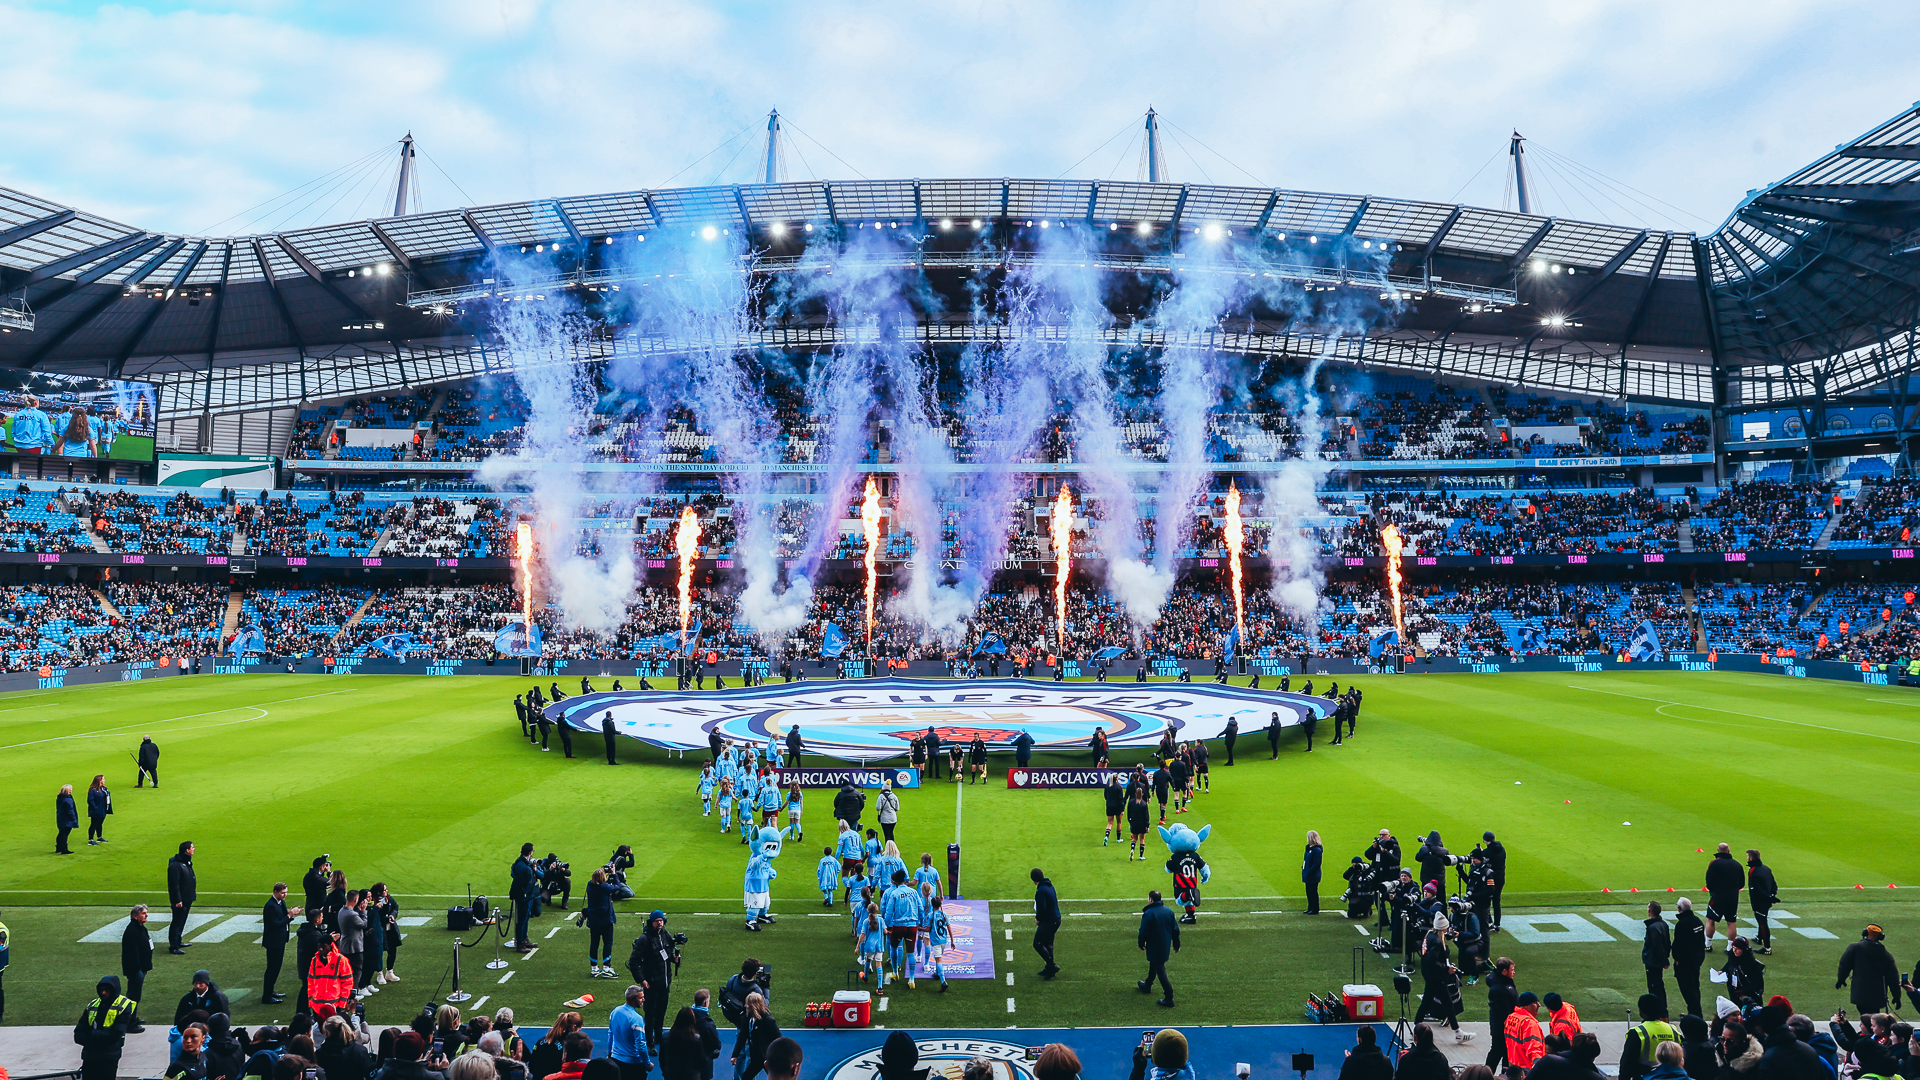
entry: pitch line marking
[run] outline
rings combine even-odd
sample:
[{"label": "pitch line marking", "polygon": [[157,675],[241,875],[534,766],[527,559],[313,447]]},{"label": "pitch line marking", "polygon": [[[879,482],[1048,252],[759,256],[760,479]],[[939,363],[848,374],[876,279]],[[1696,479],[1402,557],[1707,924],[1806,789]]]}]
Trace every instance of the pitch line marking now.
[{"label": "pitch line marking", "polygon": [[498,983],[503,984],[510,980],[515,973],[513,970],[508,970],[504,975],[499,978]]},{"label": "pitch line marking", "polygon": [[1566,684],[1572,688],[1674,706],[1741,716],[1831,732],[1879,739],[1913,745],[1920,745],[1920,740],[1907,739],[1863,731],[1773,717],[1709,706],[1629,694],[1576,684]]},{"label": "pitch line marking", "polygon": [[[269,715],[269,711],[258,705],[245,705],[194,714],[190,714],[135,724],[131,724],[10,745],[0,747],[0,749],[9,749],[74,739],[98,737],[180,720],[220,715],[245,709],[259,712],[261,716],[248,718],[247,722]],[[340,690],[271,701],[263,704],[270,705],[353,692],[359,688],[348,688]]]},{"label": "pitch line marking", "polygon": [[1007,1013],[1015,1013],[1015,999],[1010,996],[1007,1000]]},{"label": "pitch line marking", "polygon": [[482,1008],[491,995],[483,995],[473,1002],[472,1009],[477,1011]]},{"label": "pitch line marking", "polygon": [[555,925],[549,930],[544,939],[549,939],[559,932],[561,928],[559,925]]}]

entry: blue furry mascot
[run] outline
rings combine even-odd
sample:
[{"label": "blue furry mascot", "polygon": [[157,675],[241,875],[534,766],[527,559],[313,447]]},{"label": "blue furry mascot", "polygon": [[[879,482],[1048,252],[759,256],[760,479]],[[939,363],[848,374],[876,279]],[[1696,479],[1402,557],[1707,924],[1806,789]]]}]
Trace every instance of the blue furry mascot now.
[{"label": "blue furry mascot", "polygon": [[1197,833],[1181,822],[1170,827],[1159,826],[1159,835],[1166,844],[1171,855],[1164,867],[1174,875],[1177,903],[1186,910],[1179,922],[1187,924],[1197,924],[1196,911],[1200,902],[1199,886],[1210,880],[1210,869],[1197,850],[1210,835],[1211,825],[1203,826]]},{"label": "blue furry mascot", "polygon": [[781,839],[779,829],[762,828],[758,832],[744,876],[745,889],[746,930],[758,932],[763,924],[772,925],[775,921],[770,912],[770,894],[771,880],[779,875],[771,861],[780,855]]}]

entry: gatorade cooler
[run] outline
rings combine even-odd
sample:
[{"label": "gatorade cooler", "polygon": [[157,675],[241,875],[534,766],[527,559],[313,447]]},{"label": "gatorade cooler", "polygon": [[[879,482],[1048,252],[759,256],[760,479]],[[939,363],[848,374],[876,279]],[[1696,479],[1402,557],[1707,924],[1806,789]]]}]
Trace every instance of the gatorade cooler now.
[{"label": "gatorade cooler", "polygon": [[832,1026],[836,1028],[864,1028],[870,1026],[872,1005],[870,991],[837,991],[833,998]]},{"label": "gatorade cooler", "polygon": [[1343,986],[1342,993],[1343,1004],[1350,1019],[1355,1022],[1379,1021],[1384,1015],[1384,996],[1380,988],[1371,984],[1348,984]]}]

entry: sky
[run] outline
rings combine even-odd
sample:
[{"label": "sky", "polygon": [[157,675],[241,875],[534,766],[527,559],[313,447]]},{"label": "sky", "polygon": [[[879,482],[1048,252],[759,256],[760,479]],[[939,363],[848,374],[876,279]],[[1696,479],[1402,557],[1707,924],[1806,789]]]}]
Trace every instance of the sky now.
[{"label": "sky", "polygon": [[390,0],[384,3],[1,4],[0,97],[8,105],[0,184],[152,231],[225,236],[390,214],[397,139],[410,130],[421,148],[419,194],[425,209],[624,190],[758,180],[766,112],[777,107],[788,126],[788,178],[1140,178],[1140,118],[1151,105],[1165,121],[1167,174],[1174,181],[1304,189],[1512,207],[1506,140],[1517,128],[1529,141],[1535,212],[1628,225],[1711,231],[1744,196],[1884,121],[1920,98],[1920,4],[1824,0],[1452,2],[1223,2],[707,3],[666,0]]}]

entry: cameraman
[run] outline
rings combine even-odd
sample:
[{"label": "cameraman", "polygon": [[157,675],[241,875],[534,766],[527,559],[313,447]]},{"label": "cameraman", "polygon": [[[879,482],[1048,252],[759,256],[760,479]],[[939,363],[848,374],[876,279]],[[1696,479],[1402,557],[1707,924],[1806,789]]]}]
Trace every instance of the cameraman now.
[{"label": "cameraman", "polygon": [[1476,848],[1469,856],[1469,861],[1465,871],[1465,889],[1464,898],[1472,907],[1483,933],[1490,934],[1493,923],[1492,915],[1498,894],[1496,879],[1483,849]]},{"label": "cameraman", "polygon": [[552,903],[553,896],[557,893],[561,896],[559,906],[563,909],[567,909],[570,901],[571,885],[570,864],[560,860],[556,853],[550,852],[539,865],[542,882],[542,891],[547,902]]},{"label": "cameraman", "polygon": [[[721,1004],[723,1015],[737,1030],[736,1048],[745,1041],[750,1019],[746,1003],[748,995],[759,994],[771,1010],[771,970],[753,957],[743,960],[739,974],[730,978],[721,991]],[[734,1075],[736,1079],[744,1076],[749,1064],[747,1054],[739,1053],[734,1060]]]},{"label": "cameraman", "polygon": [[1499,931],[1501,919],[1501,894],[1504,888],[1507,856],[1506,849],[1496,838],[1491,830],[1483,832],[1484,849],[1488,866],[1492,879],[1491,920],[1484,920],[1488,934]]},{"label": "cameraman", "polygon": [[665,912],[656,909],[650,914],[643,934],[634,941],[628,962],[628,970],[645,992],[644,1016],[645,1038],[650,1049],[657,1049],[661,1040],[665,1013],[670,1003],[670,988],[682,959],[677,945],[685,941],[684,936],[667,932]]}]

